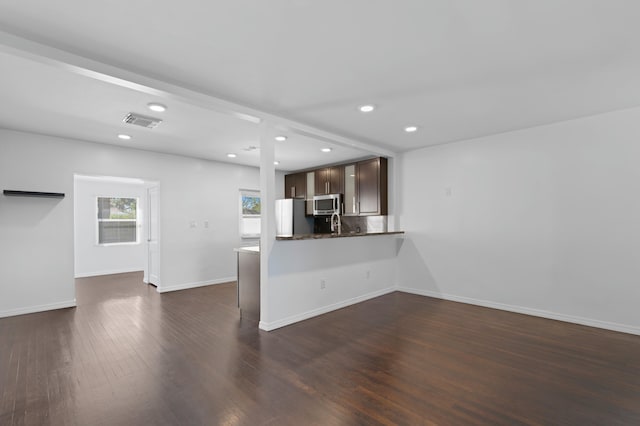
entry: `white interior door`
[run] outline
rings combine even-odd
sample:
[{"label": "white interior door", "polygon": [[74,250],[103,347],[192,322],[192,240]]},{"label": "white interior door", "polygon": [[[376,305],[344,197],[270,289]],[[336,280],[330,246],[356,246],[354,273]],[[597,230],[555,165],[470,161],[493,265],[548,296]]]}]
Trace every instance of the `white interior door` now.
[{"label": "white interior door", "polygon": [[160,286],[160,254],[159,245],[160,241],[159,236],[159,190],[157,186],[148,188],[147,195],[148,204],[147,209],[148,214],[147,219],[148,228],[147,231],[148,255],[148,283],[156,286]]}]

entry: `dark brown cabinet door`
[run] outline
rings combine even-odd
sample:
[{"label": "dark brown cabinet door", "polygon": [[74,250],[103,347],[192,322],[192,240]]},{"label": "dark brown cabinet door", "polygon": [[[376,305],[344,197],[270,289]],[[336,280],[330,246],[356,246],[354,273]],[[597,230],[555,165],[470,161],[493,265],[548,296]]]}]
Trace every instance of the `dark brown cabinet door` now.
[{"label": "dark brown cabinet door", "polygon": [[315,195],[324,195],[329,193],[327,174],[327,169],[319,169],[315,171],[315,185],[314,183],[315,189]]},{"label": "dark brown cabinet door", "polygon": [[329,193],[335,194],[338,193],[344,193],[344,166],[335,166],[327,169],[327,174],[329,185]]},{"label": "dark brown cabinet door", "polygon": [[305,199],[306,197],[306,173],[297,173],[296,176],[296,191],[295,198],[300,198]]},{"label": "dark brown cabinet door", "polygon": [[293,198],[293,195],[295,191],[295,187],[294,176],[296,175],[285,175],[285,185],[284,183],[285,188],[284,192],[285,198]]},{"label": "dark brown cabinet door", "polygon": [[306,194],[306,173],[298,173],[294,174],[285,175],[285,198],[305,198]]},{"label": "dark brown cabinet door", "polygon": [[374,159],[363,161],[357,164],[359,215],[387,215],[387,162],[386,158],[374,158]]},{"label": "dark brown cabinet door", "polygon": [[334,167],[319,169],[315,171],[315,195],[323,195],[328,194],[343,193],[344,189],[344,166],[334,166]]}]

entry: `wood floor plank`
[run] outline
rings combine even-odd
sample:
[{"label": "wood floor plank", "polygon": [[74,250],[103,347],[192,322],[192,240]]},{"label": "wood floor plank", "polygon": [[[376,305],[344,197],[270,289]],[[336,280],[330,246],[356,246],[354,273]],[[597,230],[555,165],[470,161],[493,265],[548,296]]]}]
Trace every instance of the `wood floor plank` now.
[{"label": "wood floor plank", "polygon": [[142,282],[141,273],[131,273],[77,280],[77,308],[0,319],[0,425],[312,425],[640,425],[640,337],[414,295],[393,293],[268,333],[257,330],[257,322],[238,318],[235,283],[161,294]]}]

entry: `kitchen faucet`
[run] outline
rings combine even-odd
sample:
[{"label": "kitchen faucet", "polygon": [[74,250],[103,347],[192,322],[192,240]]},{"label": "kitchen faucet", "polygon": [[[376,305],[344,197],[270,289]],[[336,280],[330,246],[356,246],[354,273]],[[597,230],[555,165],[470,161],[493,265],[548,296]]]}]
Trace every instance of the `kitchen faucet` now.
[{"label": "kitchen faucet", "polygon": [[[336,227],[337,229],[337,233],[341,235],[341,217],[339,213],[338,212],[334,212],[331,216],[331,221],[330,219],[331,225],[331,233],[336,232]],[[338,220],[334,221],[334,216]]]}]

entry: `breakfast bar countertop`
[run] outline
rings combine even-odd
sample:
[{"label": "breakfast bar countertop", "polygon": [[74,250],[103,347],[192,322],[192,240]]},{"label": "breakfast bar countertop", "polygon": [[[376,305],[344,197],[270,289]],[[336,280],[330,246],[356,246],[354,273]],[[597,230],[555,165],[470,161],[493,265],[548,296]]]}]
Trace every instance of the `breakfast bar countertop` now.
[{"label": "breakfast bar countertop", "polygon": [[234,249],[235,252],[242,253],[259,254],[260,252],[260,247],[257,245],[253,246],[246,246],[235,248]]},{"label": "breakfast bar countertop", "polygon": [[404,231],[390,231],[388,232],[345,232],[340,234],[334,233],[324,233],[306,234],[302,234],[290,236],[280,236],[276,237],[276,240],[298,240],[321,239],[339,238],[348,237],[363,237],[367,236],[388,235],[397,235],[404,234]]}]

